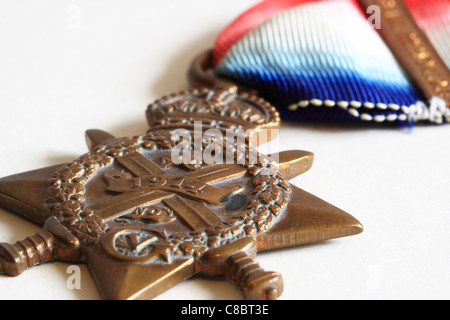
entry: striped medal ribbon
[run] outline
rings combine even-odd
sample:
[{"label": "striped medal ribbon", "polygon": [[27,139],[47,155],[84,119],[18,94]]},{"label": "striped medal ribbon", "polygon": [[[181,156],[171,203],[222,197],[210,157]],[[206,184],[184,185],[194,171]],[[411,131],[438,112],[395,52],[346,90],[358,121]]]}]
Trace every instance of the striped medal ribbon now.
[{"label": "striped medal ribbon", "polygon": [[417,122],[435,123],[440,124],[450,122],[450,0],[371,0],[267,0],[259,3],[241,15],[218,36],[212,52],[212,65],[217,76],[228,79],[245,87],[254,89],[278,108],[281,118],[302,121],[339,121],[358,120],[376,122],[389,122],[411,127]]}]

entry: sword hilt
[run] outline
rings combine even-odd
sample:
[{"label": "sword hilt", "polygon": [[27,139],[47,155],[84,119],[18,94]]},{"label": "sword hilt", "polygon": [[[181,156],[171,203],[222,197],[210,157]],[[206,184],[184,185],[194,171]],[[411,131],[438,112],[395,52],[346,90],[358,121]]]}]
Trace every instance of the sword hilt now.
[{"label": "sword hilt", "polygon": [[198,266],[198,271],[203,273],[210,274],[226,275],[240,288],[246,300],[275,300],[280,296],[283,290],[283,282],[281,274],[274,272],[268,272],[262,269],[258,263],[253,259],[256,255],[256,242],[253,238],[247,237],[217,248],[210,250],[204,254]]},{"label": "sword hilt", "polygon": [[36,233],[36,234],[25,239],[17,242],[13,245],[6,243],[0,243],[0,272],[10,276],[16,276],[20,274],[25,270],[34,266],[51,261],[55,259],[55,252],[54,248],[55,240],[54,236],[46,230]]},{"label": "sword hilt", "polygon": [[227,261],[230,267],[230,277],[242,291],[246,300],[276,300],[281,295],[283,288],[283,283],[281,274],[274,272],[270,272],[263,270],[256,261],[245,252],[239,252],[229,257]]},{"label": "sword hilt", "polygon": [[58,259],[69,260],[74,260],[79,258],[81,254],[80,248],[80,244],[77,238],[66,229],[55,217],[51,217],[46,222],[44,226],[44,230],[21,241],[16,242],[14,245],[6,243],[0,243],[0,274],[12,276],[18,276],[25,270],[38,265]]}]

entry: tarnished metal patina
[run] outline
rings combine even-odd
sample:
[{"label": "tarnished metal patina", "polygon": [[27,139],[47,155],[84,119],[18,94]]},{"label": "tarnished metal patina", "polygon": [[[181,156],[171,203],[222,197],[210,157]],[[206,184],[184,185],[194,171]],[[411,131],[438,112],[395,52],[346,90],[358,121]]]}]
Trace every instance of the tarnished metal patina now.
[{"label": "tarnished metal patina", "polygon": [[[43,231],[15,244],[0,243],[0,272],[15,277],[28,268],[54,260],[86,263],[104,299],[149,299],[196,274],[228,277],[241,289],[246,299],[277,299],[282,292],[283,284],[280,273],[264,271],[254,259],[258,251],[276,249],[357,234],[363,231],[360,223],[347,213],[290,184],[288,180],[308,170],[312,166],[313,154],[303,151],[286,151],[269,157],[259,154],[250,147],[242,149],[238,141],[247,143],[249,139],[245,132],[252,131],[259,137],[257,144],[270,140],[280,125],[280,119],[274,107],[259,97],[239,91],[235,86],[222,84],[212,88],[187,90],[161,98],[148,107],[147,116],[150,128],[146,134],[130,138],[117,138],[101,130],[91,130],[86,133],[89,152],[69,163],[20,174],[0,179],[0,205],[28,218],[43,226]],[[178,162],[177,153],[180,146],[192,151],[187,161]],[[214,155],[216,161],[209,163],[195,157],[196,153]],[[221,140],[210,134],[212,129],[226,137]],[[231,139],[225,136],[230,130],[238,134]],[[200,121],[202,131],[195,130]]]}]

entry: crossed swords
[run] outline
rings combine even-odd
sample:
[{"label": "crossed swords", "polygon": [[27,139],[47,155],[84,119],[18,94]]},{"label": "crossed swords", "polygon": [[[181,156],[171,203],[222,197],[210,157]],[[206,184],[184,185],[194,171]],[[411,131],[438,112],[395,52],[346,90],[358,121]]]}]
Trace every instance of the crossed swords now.
[{"label": "crossed swords", "polygon": [[[208,185],[245,174],[246,170],[243,166],[226,164],[213,166],[197,170],[171,180],[170,186],[164,185],[144,186],[142,180],[149,179],[153,177],[170,177],[156,164],[139,153],[133,153],[115,159],[138,178],[129,181],[135,183],[134,188],[124,187],[123,193],[101,202],[90,207],[96,214],[106,222],[121,216],[125,212],[143,205],[150,205],[162,201],[173,210],[182,221],[193,230],[197,230],[215,225],[223,221],[205,205],[203,201],[213,204],[220,204],[225,197],[240,190],[236,189],[232,190],[215,188]],[[126,178],[116,182],[124,184]],[[108,190],[115,191],[114,187],[110,185]]]}]

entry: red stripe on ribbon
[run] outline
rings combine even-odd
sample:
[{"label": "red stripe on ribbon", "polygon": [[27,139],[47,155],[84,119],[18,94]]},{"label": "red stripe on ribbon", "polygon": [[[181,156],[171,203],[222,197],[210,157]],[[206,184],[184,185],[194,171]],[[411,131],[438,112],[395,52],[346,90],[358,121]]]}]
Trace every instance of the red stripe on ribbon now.
[{"label": "red stripe on ribbon", "polygon": [[218,37],[214,46],[213,64],[216,65],[220,62],[232,46],[249,32],[271,17],[296,6],[306,3],[319,1],[321,0],[266,0],[252,7],[242,14],[226,28],[221,33]]},{"label": "red stripe on ribbon", "polygon": [[409,9],[414,18],[418,24],[420,28],[427,31],[429,30],[438,29],[450,23],[450,0],[403,0]]},{"label": "red stripe on ribbon", "polygon": [[216,66],[225,56],[231,47],[248,33],[255,28],[267,20],[274,16],[297,6],[309,3],[320,2],[343,1],[347,1],[358,7],[356,0],[277,0],[266,0],[252,7],[242,14],[226,28],[221,33],[218,37],[214,46],[213,55],[213,65]]}]

